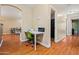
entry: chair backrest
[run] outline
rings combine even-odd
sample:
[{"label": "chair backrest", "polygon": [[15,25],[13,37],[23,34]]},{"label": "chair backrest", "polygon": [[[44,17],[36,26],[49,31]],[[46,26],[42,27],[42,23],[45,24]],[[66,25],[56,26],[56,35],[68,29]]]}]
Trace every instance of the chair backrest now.
[{"label": "chair backrest", "polygon": [[26,38],[30,40],[34,40],[32,39],[34,38],[32,33],[30,32],[25,32]]}]

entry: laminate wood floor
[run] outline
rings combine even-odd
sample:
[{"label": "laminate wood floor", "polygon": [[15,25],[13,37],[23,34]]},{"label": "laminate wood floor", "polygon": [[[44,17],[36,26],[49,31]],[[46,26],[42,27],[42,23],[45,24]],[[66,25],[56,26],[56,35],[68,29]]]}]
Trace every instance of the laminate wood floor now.
[{"label": "laminate wood floor", "polygon": [[0,54],[3,55],[78,55],[79,53],[79,36],[68,36],[63,39],[61,39],[63,40],[57,43],[52,42],[52,44],[50,48],[48,48],[44,47],[39,44],[37,46],[37,50],[35,51],[32,46],[31,44],[27,43],[20,43],[19,36],[15,35],[4,35],[3,38],[4,42],[3,43],[1,48],[0,46]]}]

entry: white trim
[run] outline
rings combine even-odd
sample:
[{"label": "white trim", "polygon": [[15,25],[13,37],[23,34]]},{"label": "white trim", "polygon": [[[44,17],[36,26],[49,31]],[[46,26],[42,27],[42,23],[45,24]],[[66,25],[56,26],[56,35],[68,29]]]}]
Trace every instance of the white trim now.
[{"label": "white trim", "polygon": [[41,42],[38,41],[36,42],[42,45],[47,48],[51,48],[50,47],[49,45],[46,45]]},{"label": "white trim", "polygon": [[66,37],[66,35],[62,35],[56,40],[55,41],[56,43],[60,41],[64,38]]},{"label": "white trim", "polygon": [[20,40],[20,42],[24,42],[29,40],[26,39],[24,40]]},{"label": "white trim", "polygon": [[0,48],[2,46],[3,40],[1,40],[0,44]]}]

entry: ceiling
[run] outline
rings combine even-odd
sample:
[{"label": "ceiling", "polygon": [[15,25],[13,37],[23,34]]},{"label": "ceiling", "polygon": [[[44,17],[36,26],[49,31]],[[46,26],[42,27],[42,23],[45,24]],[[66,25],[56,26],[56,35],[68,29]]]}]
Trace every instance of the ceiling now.
[{"label": "ceiling", "polygon": [[3,6],[5,5],[0,5],[0,19],[5,19],[3,18],[10,19],[20,19],[21,17],[21,11],[17,9],[19,8],[15,7],[12,5],[11,6],[7,5]]},{"label": "ceiling", "polygon": [[[53,8],[54,7],[57,11],[58,12],[60,13],[63,12],[61,13],[66,12],[67,13],[69,11],[79,10],[79,4],[51,4]],[[40,4],[23,4],[26,5],[30,8],[36,7],[36,6]]]},{"label": "ceiling", "polygon": [[65,13],[70,12],[74,12],[78,11],[79,13],[79,4],[52,4],[52,8],[53,6],[57,11],[57,12],[61,13],[62,12],[67,12]]}]

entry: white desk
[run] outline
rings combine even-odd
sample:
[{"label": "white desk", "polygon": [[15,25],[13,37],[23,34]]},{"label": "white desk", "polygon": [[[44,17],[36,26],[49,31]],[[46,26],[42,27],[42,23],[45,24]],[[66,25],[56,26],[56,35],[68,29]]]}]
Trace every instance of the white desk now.
[{"label": "white desk", "polygon": [[33,31],[29,31],[33,34],[34,34],[34,48],[36,51],[36,35],[40,34],[44,34],[44,32]]}]

